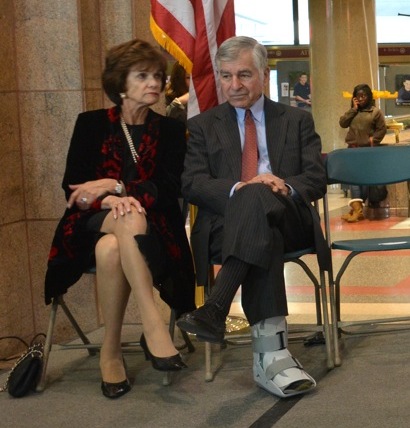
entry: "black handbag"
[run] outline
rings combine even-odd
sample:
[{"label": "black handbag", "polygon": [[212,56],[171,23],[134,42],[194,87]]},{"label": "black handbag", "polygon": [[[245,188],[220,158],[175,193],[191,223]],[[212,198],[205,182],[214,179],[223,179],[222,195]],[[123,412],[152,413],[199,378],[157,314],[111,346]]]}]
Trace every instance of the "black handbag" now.
[{"label": "black handbag", "polygon": [[40,342],[31,344],[25,352],[18,359],[9,373],[8,377],[4,386],[0,390],[0,391],[4,391],[8,390],[10,396],[18,398],[25,396],[31,391],[34,391],[39,381],[41,375],[43,364],[44,344]]}]

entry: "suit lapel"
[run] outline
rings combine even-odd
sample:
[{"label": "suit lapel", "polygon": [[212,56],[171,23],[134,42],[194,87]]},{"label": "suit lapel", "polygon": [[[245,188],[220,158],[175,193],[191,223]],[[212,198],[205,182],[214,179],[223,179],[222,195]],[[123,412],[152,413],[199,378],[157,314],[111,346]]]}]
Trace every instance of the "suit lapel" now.
[{"label": "suit lapel", "polygon": [[241,168],[241,160],[242,156],[239,131],[236,116],[235,110],[227,103],[222,105],[220,109],[216,112],[214,125],[225,154],[228,166],[231,171],[233,179],[240,180]]},{"label": "suit lapel", "polygon": [[273,102],[266,98],[265,99],[265,104],[264,108],[265,114],[266,138],[269,158],[273,175],[279,171],[285,143],[286,139],[286,130],[288,126],[288,122],[283,115],[279,105],[274,104]]}]

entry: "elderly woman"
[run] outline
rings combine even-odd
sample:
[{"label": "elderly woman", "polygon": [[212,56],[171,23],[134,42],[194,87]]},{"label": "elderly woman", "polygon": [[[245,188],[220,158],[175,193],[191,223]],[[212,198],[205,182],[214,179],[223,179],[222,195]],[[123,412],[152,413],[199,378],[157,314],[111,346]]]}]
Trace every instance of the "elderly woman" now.
[{"label": "elderly woman", "polygon": [[105,92],[115,107],[82,113],[78,116],[70,146],[62,185],[67,198],[67,208],[57,228],[50,253],[45,284],[46,303],[50,303],[51,299],[66,292],[68,287],[75,283],[90,266],[96,266],[98,294],[105,326],[105,333],[100,355],[100,367],[102,374],[102,393],[109,398],[117,398],[131,389],[126,373],[121,348],[121,330],[125,311],[131,290],[136,297],[143,327],[140,345],[156,370],[179,370],[186,367],[175,347],[166,326],[154,301],[153,286],[157,287],[163,300],[180,314],[194,309],[194,271],[183,219],[178,202],[180,182],[186,145],[184,124],[156,113],[149,108],[158,101],[166,83],[166,60],[156,48],[141,40],[133,40],[114,47],[108,52],[102,79]]}]

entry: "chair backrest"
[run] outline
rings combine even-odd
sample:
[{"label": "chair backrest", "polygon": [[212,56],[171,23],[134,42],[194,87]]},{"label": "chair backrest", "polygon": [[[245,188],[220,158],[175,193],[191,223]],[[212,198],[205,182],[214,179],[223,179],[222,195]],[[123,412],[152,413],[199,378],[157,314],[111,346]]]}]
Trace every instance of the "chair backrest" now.
[{"label": "chair backrest", "polygon": [[363,185],[371,185],[390,184],[410,180],[410,145],[388,145],[390,146],[369,147],[346,149],[338,149],[328,153],[325,160],[326,164],[328,184],[342,183],[346,184]]}]

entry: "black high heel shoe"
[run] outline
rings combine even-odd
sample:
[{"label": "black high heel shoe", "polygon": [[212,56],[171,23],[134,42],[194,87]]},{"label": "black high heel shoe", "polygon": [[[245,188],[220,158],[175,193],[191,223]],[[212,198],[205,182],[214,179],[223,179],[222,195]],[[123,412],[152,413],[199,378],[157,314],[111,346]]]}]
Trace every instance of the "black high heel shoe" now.
[{"label": "black high heel shoe", "polygon": [[[125,394],[131,390],[131,385],[127,377],[126,379],[120,382],[116,383],[111,383],[102,381],[101,385],[101,389],[104,396],[108,398],[113,399],[118,398]],[[125,370],[127,370],[126,360],[123,358],[123,362]]]},{"label": "black high heel shoe", "polygon": [[177,371],[187,367],[187,365],[183,362],[181,357],[179,353],[169,357],[157,357],[151,354],[146,341],[144,334],[142,334],[140,340],[140,345],[144,352],[146,360],[150,360],[154,369],[161,371]]},{"label": "black high heel shoe", "polygon": [[118,398],[125,394],[131,390],[131,386],[129,381],[130,380],[126,379],[125,380],[117,383],[111,383],[102,381],[101,386],[102,392],[105,397],[112,399]]}]

